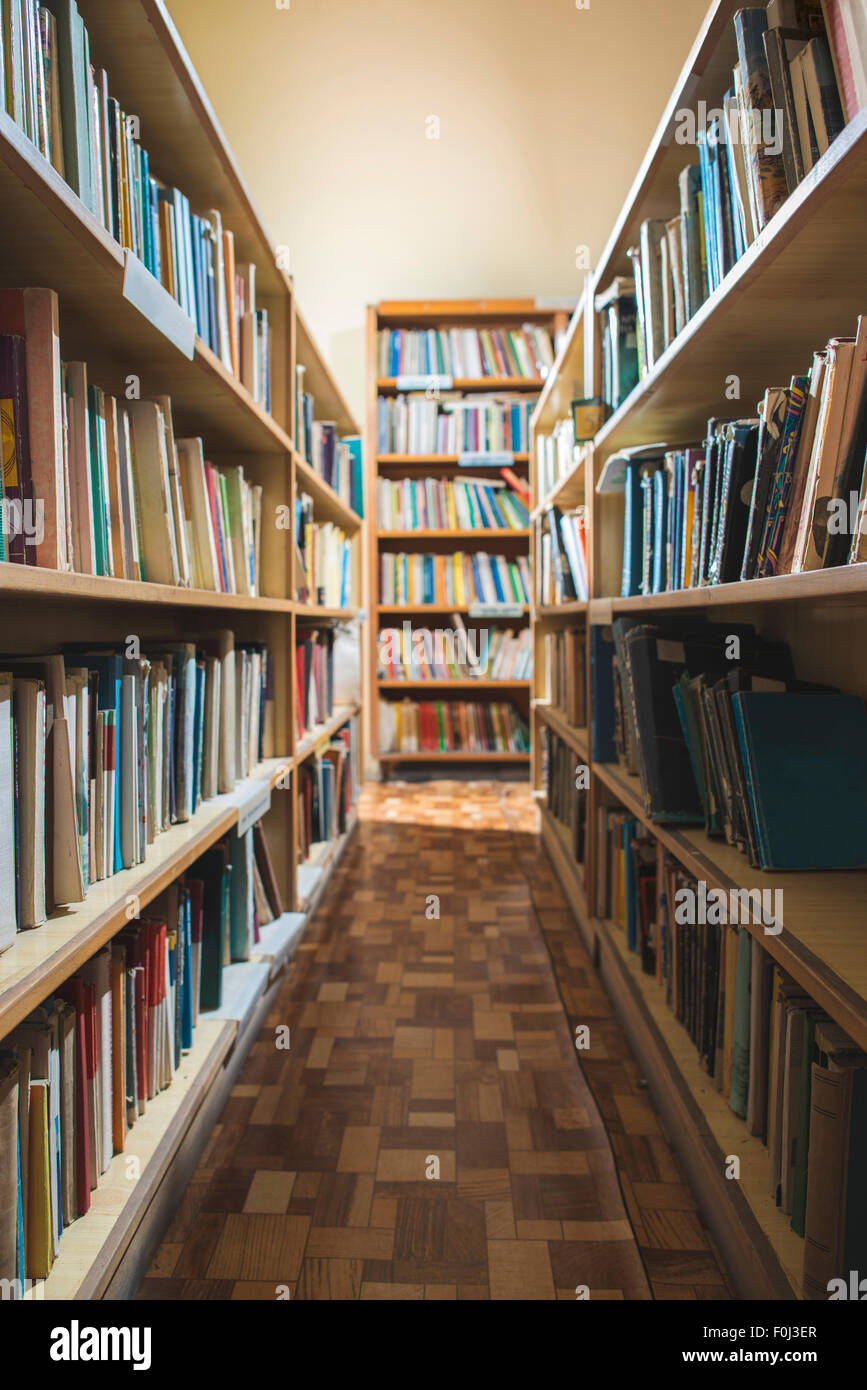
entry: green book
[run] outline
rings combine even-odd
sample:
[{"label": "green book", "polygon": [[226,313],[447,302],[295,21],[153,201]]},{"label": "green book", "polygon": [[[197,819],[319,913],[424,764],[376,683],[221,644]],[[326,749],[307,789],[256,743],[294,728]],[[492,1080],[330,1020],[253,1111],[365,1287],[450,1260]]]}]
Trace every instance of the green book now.
[{"label": "green book", "polygon": [[[90,140],[90,70],[88,37],[74,0],[45,0],[46,8],[56,17],[61,120],[65,174],[66,180],[94,215],[99,215],[93,179],[93,165]],[[4,13],[8,3],[4,0]]]},{"label": "green book", "polygon": [[732,1068],[730,1106],[734,1113],[746,1120],[749,1086],[751,990],[752,939],[748,931],[742,928],[738,933],[735,1008],[732,1055]]},{"label": "green book", "polygon": [[91,491],[96,567],[97,575],[108,576],[106,534],[106,497],[102,485],[103,474],[100,457],[101,445],[99,422],[99,401],[97,388],[89,384],[87,388],[88,408],[88,428],[89,474]]},{"label": "green book", "polygon": [[818,1061],[819,1053],[816,1041],[817,1022],[827,1017],[821,1010],[812,1010],[805,1016],[802,1044],[799,1115],[795,1154],[795,1166],[791,1223],[792,1230],[804,1237],[805,1231],[812,1080],[812,1065]]}]

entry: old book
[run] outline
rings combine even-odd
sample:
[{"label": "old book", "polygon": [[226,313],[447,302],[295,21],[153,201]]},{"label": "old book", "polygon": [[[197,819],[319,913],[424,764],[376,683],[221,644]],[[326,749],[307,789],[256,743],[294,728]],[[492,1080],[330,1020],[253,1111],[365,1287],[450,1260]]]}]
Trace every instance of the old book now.
[{"label": "old book", "polygon": [[764,8],[754,7],[738,10],[734,22],[741,81],[752,132],[748,151],[760,231],[789,195],[782,155],[774,153],[766,126],[767,120],[773,118],[774,102],[762,36],[769,25]]},{"label": "old book", "polygon": [[855,345],[854,338],[835,338],[828,343],[822,402],[817,424],[792,568],[793,573],[822,568],[829,521],[829,503],[832,498]]},{"label": "old book", "polygon": [[848,1279],[849,1269],[862,1270],[867,1259],[867,1212],[862,1193],[862,1177],[867,1156],[867,1057],[852,1045],[852,1052],[835,1053],[825,1058],[826,1064],[813,1063],[806,1203],[804,1259],[804,1293],[807,1298],[827,1300],[831,1279]]}]

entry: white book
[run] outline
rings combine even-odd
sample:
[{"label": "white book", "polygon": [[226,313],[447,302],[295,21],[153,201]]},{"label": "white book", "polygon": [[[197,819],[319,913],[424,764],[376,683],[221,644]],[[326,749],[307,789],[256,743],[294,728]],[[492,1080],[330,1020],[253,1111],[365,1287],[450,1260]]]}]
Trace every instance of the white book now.
[{"label": "white book", "polygon": [[14,943],[17,930],[16,907],[14,746],[14,727],[12,709],[12,676],[3,672],[0,676],[0,953]]}]

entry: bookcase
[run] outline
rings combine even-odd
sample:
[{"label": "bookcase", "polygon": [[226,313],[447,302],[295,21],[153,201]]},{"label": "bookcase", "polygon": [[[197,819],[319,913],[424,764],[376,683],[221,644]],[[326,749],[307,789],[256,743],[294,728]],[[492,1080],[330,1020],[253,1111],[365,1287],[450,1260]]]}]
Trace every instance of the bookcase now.
[{"label": "bookcase", "polygon": [[[258,301],[270,323],[270,410],[265,409],[193,328],[188,317],[131,252],[125,251],[5,111],[0,108],[0,190],[4,207],[0,277],[3,287],[45,286],[59,296],[61,357],[85,359],[92,380],[121,399],[130,376],[137,378],[143,399],[169,395],[176,435],[201,436],[215,465],[240,466],[262,493],[259,584],[256,593],[224,592],[0,562],[4,652],[12,655],[48,653],[79,642],[190,642],[219,628],[233,633],[235,644],[265,644],[271,655],[272,751],[231,789],[202,801],[191,817],[156,834],[141,863],[91,883],[83,901],[56,910],[42,926],[19,933],[0,959],[0,1049],[6,1036],[224,836],[261,822],[285,912],[262,930],[247,959],[223,967],[222,1006],[202,1014],[170,1085],[156,1094],[98,1181],[98,1201],[65,1228],[50,1274],[29,1296],[51,1298],[131,1297],[277,992],[307,920],[356,824],[352,808],[339,835],[303,845],[303,780],[342,729],[354,728],[356,767],[364,765],[361,685],[344,691],[310,728],[298,729],[299,686],[294,651],[304,635],[345,625],[347,640],[360,644],[362,519],[295,449],[295,367],[303,363],[316,418],[333,422],[341,435],[360,431],[296,303],[293,280],[286,274],[162,0],[82,0],[78,8],[89,37],[91,63],[108,71],[112,96],[138,118],[152,173],[182,188],[195,208],[216,208],[233,234],[238,261],[256,263]],[[347,601],[336,607],[297,597],[296,503],[305,497],[312,524],[338,527],[349,552]]]},{"label": "bookcase", "polygon": [[[427,692],[433,701],[467,703],[477,691],[479,705],[511,706],[525,724],[529,715],[530,679],[525,666],[518,677],[488,678],[473,673],[447,678],[390,678],[379,673],[380,634],[389,630],[411,634],[424,624],[426,629],[444,630],[457,621],[465,628],[471,645],[477,632],[480,645],[500,629],[511,630],[518,642],[527,630],[530,604],[498,598],[498,602],[384,602],[381,584],[382,558],[403,552],[410,558],[426,553],[448,558],[456,553],[501,557],[508,563],[529,563],[529,525],[490,525],[425,527],[402,520],[401,527],[385,527],[380,523],[379,482],[421,484],[427,479],[460,484],[464,477],[502,487],[501,468],[509,472],[527,498],[530,474],[529,434],[526,417],[543,384],[547,365],[535,361],[525,375],[502,371],[500,375],[456,375],[431,371],[387,375],[379,358],[381,333],[433,334],[467,330],[500,335],[519,332],[528,325],[545,331],[552,343],[565,329],[569,313],[561,306],[530,299],[484,300],[387,301],[368,308],[368,497],[367,502],[370,605],[375,619],[369,626],[368,669],[370,673],[369,749],[385,774],[397,764],[528,764],[530,751],[468,751],[445,747],[398,751],[381,744],[379,707],[384,703],[421,700]],[[492,409],[524,413],[524,436],[474,439],[478,447],[465,449],[466,439],[452,452],[434,449],[421,453],[417,438],[405,452],[380,449],[380,409],[416,396],[435,404],[439,425],[455,400],[469,407],[489,401]],[[514,439],[526,446],[515,449]]]},{"label": "bookcase", "polygon": [[[861,1050],[867,1045],[867,951],[863,870],[772,872],[751,868],[748,858],[724,838],[649,815],[639,779],[619,763],[594,757],[594,737],[612,716],[610,695],[600,696],[598,651],[616,618],[753,624],[761,638],[788,644],[800,678],[865,698],[867,691],[863,638],[867,604],[867,568],[863,563],[621,596],[624,540],[624,491],[596,491],[607,462],[627,448],[664,441],[669,450],[704,439],[709,418],[752,415],[771,381],[788,382],[832,336],[852,333],[867,290],[860,225],[867,196],[867,110],[859,110],[586,446],[553,491],[535,501],[534,526],[549,503],[586,506],[589,567],[588,602],[542,607],[535,591],[531,622],[536,660],[533,717],[533,783],[539,799],[543,839],[573,910],[578,927],[602,974],[715,1239],[743,1298],[803,1298],[804,1241],[768,1190],[769,1150],[715,1086],[684,1026],[671,1009],[658,971],[646,971],[618,921],[597,913],[599,877],[608,872],[598,812],[633,818],[659,864],[666,855],[709,888],[783,890],[780,934],[747,926],[772,960]],[[548,431],[562,411],[554,396],[598,395],[602,388],[602,342],[594,301],[617,276],[631,276],[629,248],[639,244],[641,223],[676,212],[678,173],[691,153],[672,138],[679,113],[718,106],[738,61],[733,24],[737,2],[712,3],[582,299],[532,420],[534,435]],[[549,698],[543,677],[545,639],[569,625],[586,634],[585,722],[572,724]],[[552,734],[570,750],[569,784],[583,772],[587,789],[579,859],[568,827],[547,808],[554,791],[543,781],[557,750]],[[725,1176],[732,1155],[740,1159],[740,1180]],[[739,379],[739,405],[725,391],[733,376]],[[834,789],[817,784],[815,796],[834,799]]]}]

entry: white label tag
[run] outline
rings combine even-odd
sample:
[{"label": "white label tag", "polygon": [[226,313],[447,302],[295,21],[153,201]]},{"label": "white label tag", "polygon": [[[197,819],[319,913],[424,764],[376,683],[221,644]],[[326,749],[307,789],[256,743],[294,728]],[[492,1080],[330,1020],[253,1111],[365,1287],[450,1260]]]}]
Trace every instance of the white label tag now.
[{"label": "white label tag", "polygon": [[467,451],[459,454],[458,461],[460,467],[493,467],[512,466],[514,462],[514,454],[509,451],[492,451],[488,452],[476,451]]},{"label": "white label tag", "polygon": [[474,604],[470,606],[468,615],[471,619],[520,617],[523,613],[522,605],[503,603],[499,604]]},{"label": "white label tag", "polygon": [[433,374],[421,375],[403,374],[396,377],[396,386],[399,391],[432,390],[450,390],[453,386],[453,377],[446,375],[437,375]]}]

